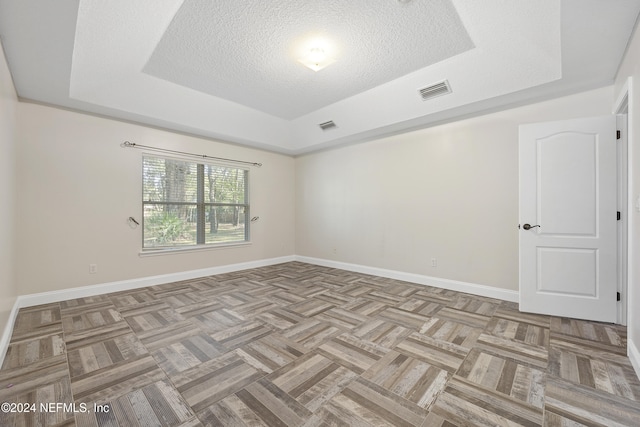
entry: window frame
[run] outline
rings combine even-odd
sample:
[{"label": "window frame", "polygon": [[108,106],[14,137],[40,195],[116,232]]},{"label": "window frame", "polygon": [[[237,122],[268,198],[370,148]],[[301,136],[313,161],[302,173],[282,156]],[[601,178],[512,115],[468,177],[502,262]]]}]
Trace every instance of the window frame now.
[{"label": "window frame", "polygon": [[[159,155],[155,153],[144,152],[141,156],[141,164],[142,222],[141,249],[140,256],[148,255],[206,250],[251,245],[250,232],[251,217],[250,212],[250,171],[248,167],[244,167],[229,163],[218,161],[209,161],[199,158],[195,159],[186,157],[169,155]],[[183,162],[196,165],[197,176],[196,181],[197,189],[195,202],[173,202],[145,200],[144,173],[145,158],[150,158]],[[196,244],[182,245],[173,245],[145,247],[145,208],[149,205],[187,206],[195,206],[196,216]],[[244,173],[244,199],[242,203],[215,202],[205,202],[206,198],[204,193],[206,176],[205,165],[221,168],[236,169]],[[239,207],[244,209],[244,240],[237,240],[225,242],[218,242],[206,243],[206,210],[211,207]]]}]

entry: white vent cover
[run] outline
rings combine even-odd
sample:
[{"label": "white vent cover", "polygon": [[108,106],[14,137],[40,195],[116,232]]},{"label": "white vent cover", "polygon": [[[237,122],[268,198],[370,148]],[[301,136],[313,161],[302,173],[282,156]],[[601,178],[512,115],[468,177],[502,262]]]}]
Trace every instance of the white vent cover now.
[{"label": "white vent cover", "polygon": [[418,91],[423,100],[427,100],[443,95],[448,94],[452,92],[451,88],[447,80],[436,84],[434,84],[429,86],[421,89]]},{"label": "white vent cover", "polygon": [[326,121],[328,122],[320,123],[318,126],[324,131],[337,127],[335,123],[332,121]]}]

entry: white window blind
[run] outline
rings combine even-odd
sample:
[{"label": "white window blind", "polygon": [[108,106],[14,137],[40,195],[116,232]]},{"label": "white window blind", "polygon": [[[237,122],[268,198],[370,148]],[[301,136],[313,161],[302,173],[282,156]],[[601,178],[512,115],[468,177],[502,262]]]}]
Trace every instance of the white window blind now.
[{"label": "white window blind", "polygon": [[143,250],[156,249],[179,248],[192,246],[219,245],[249,241],[249,225],[248,169],[145,155],[143,159]]}]

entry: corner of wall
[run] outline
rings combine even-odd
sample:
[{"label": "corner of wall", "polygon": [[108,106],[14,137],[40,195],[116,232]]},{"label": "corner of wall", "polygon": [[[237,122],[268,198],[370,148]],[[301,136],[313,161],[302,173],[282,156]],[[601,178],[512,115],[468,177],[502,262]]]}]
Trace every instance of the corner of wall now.
[{"label": "corner of wall", "polygon": [[17,294],[14,265],[15,243],[14,232],[15,228],[17,183],[15,176],[17,127],[16,123],[17,119],[18,100],[15,88],[1,43],[0,44],[0,183],[0,233],[3,237],[0,241],[0,329],[4,324],[4,332],[0,339],[0,366],[4,357],[4,352],[10,340],[15,317]]},{"label": "corner of wall", "polygon": [[628,352],[628,356],[635,371],[637,377],[640,379],[640,351],[633,340],[629,339],[627,343]]}]

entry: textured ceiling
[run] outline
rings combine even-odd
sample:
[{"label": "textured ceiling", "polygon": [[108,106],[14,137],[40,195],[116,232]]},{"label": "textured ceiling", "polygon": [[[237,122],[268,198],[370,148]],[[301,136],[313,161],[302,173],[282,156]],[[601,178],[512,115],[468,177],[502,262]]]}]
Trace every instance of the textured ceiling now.
[{"label": "textured ceiling", "polygon": [[[21,98],[284,153],[299,154],[347,143],[361,142],[482,113],[611,84],[640,11],[640,0],[409,0],[302,0],[238,1],[228,0],[0,0],[0,34],[16,89]],[[308,40],[321,35],[337,62],[316,73],[296,62]],[[417,90],[446,79],[454,92],[424,102]],[[317,125],[332,120],[338,126],[325,132]]]},{"label": "textured ceiling", "polygon": [[[285,119],[293,119],[473,48],[473,44],[450,0],[435,0],[410,2],[358,0],[332,0],[320,2],[245,0],[238,8],[238,3],[185,0],[158,44],[143,72],[192,89],[242,104]],[[337,62],[317,74],[298,62],[315,43],[320,43],[326,53]]]}]

